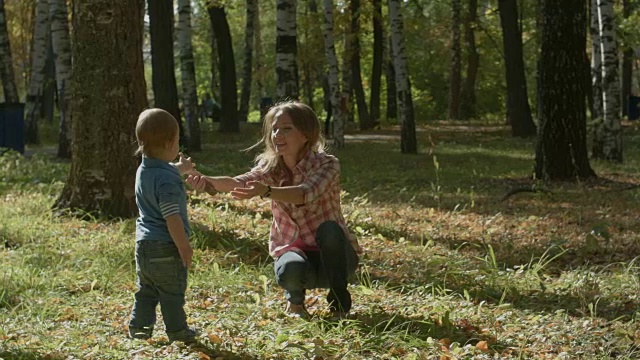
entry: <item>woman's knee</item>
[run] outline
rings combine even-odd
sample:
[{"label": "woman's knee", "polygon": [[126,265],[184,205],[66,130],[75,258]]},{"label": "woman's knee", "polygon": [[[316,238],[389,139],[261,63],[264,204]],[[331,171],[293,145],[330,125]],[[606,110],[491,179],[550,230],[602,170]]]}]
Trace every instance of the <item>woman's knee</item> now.
[{"label": "woman's knee", "polygon": [[278,285],[286,289],[297,288],[302,286],[306,277],[307,269],[308,265],[304,262],[286,262],[276,267],[276,281]]},{"label": "woman's knee", "polygon": [[316,233],[316,239],[319,247],[324,250],[339,250],[344,247],[345,239],[345,235],[343,230],[336,221],[326,221],[319,226]]}]

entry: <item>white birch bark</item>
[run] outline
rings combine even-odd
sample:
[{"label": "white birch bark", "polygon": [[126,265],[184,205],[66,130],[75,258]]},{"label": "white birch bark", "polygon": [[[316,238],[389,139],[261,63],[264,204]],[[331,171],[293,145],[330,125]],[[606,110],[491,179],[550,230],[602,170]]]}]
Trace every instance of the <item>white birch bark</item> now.
[{"label": "white birch bark", "polygon": [[201,151],[200,131],[198,116],[198,100],[196,86],[195,66],[192,43],[191,8],[190,0],[178,0],[178,23],[176,28],[177,44],[179,51],[183,105],[187,136],[189,142],[188,147],[190,151]]},{"label": "white birch bark", "polygon": [[38,111],[42,96],[45,73],[45,66],[47,54],[47,39],[50,33],[49,8],[48,0],[38,0],[36,7],[36,16],[33,40],[32,56],[31,77],[26,99],[25,112],[26,142],[31,143],[39,143],[37,126],[38,118]]},{"label": "white birch bark", "polygon": [[8,103],[19,103],[19,98],[15,80],[15,73],[13,67],[11,48],[10,42],[7,29],[6,15],[5,11],[4,0],[0,0],[0,63],[2,66],[0,70],[5,100]]},{"label": "white birch bark", "polygon": [[590,13],[590,29],[592,49],[591,56],[591,74],[592,94],[591,119],[594,131],[594,150],[597,146],[598,140],[601,138],[600,131],[602,127],[603,116],[602,91],[602,69],[601,46],[601,42],[599,25],[598,6],[598,0],[591,0]]},{"label": "white birch bark", "polygon": [[594,151],[594,156],[613,161],[622,162],[623,158],[622,153],[622,139],[620,119],[620,94],[619,71],[618,67],[619,63],[615,31],[614,10],[614,0],[596,0],[597,4],[596,8],[600,41],[600,52],[602,91],[602,120],[600,130],[595,132],[600,136],[595,142],[601,146],[597,153]]},{"label": "white birch bark", "polygon": [[66,0],[49,0],[49,8],[52,46],[54,55],[55,62],[56,82],[57,86],[60,112],[59,134],[58,157],[65,158],[71,158],[71,127],[72,121],[69,107],[71,100],[71,92],[69,88],[69,83],[72,71],[71,47],[70,42],[68,15]]},{"label": "white birch bark", "polygon": [[403,31],[402,0],[389,0],[389,12],[393,57],[396,81],[396,89],[398,96],[398,118],[402,128],[401,137],[401,151],[404,153],[417,153],[417,149],[415,129],[415,124],[413,116],[413,109],[409,79],[408,64],[406,54],[405,41]]},{"label": "white birch bark", "polygon": [[297,46],[296,34],[297,30],[296,11],[297,0],[277,0],[277,26],[276,49],[276,67],[277,83],[276,92],[279,100],[286,99],[297,99],[299,94],[298,85],[298,77],[296,60]]},{"label": "white birch bark", "polygon": [[324,0],[324,16],[325,18],[323,31],[325,52],[327,59],[329,73],[328,78],[330,90],[330,95],[334,125],[333,128],[333,145],[337,148],[341,148],[345,146],[344,135],[344,115],[341,110],[340,101],[339,69],[335,46],[333,31],[334,26],[333,13],[333,0]]}]

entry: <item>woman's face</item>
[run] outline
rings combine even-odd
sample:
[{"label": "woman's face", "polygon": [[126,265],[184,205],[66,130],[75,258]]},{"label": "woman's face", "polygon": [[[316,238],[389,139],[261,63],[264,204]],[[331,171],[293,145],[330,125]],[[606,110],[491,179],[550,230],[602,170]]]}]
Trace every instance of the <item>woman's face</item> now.
[{"label": "woman's face", "polygon": [[272,126],[271,139],[277,154],[284,157],[298,157],[308,140],[293,124],[291,117],[286,113],[281,110],[276,113]]}]

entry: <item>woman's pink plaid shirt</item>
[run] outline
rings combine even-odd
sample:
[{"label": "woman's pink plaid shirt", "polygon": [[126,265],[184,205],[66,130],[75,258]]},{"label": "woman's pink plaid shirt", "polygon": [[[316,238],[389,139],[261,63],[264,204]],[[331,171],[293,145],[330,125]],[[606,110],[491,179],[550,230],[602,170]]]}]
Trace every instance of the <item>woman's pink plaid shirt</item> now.
[{"label": "woman's pink plaid shirt", "polygon": [[275,201],[271,201],[273,220],[270,233],[269,247],[270,255],[276,258],[288,251],[294,251],[304,256],[302,249],[307,250],[317,249],[315,237],[315,232],[323,222],[331,220],[337,222],[351,241],[355,240],[348,230],[340,207],[340,187],[339,183],[340,167],[339,160],[335,157],[322,152],[309,151],[293,170],[293,179],[290,183],[283,179],[276,179],[272,173],[263,173],[260,164],[250,171],[234,178],[245,183],[249,181],[259,181],[271,186],[290,186],[301,185],[304,192],[304,204],[297,205]]}]

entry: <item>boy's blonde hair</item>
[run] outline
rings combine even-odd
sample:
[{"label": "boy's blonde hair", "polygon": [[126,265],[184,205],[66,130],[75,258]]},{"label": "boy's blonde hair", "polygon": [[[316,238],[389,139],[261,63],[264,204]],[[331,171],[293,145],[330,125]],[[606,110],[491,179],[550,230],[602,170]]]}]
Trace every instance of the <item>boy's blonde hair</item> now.
[{"label": "boy's blonde hair", "polygon": [[324,151],[325,147],[325,141],[320,129],[320,124],[318,118],[311,107],[303,103],[294,100],[278,103],[270,108],[266,114],[263,121],[262,139],[250,148],[250,150],[263,144],[265,145],[264,151],[256,157],[256,163],[260,165],[265,172],[274,171],[279,175],[289,174],[289,171],[284,162],[281,156],[277,155],[276,150],[271,137],[273,128],[273,124],[278,113],[282,112],[287,114],[291,119],[294,127],[306,137],[307,141],[301,152],[305,154],[308,150],[319,152]]},{"label": "boy's blonde hair", "polygon": [[174,139],[179,130],[178,122],[171,114],[164,110],[157,108],[145,109],[139,116],[136,125],[136,135],[138,146],[136,155],[154,156],[159,150]]}]

